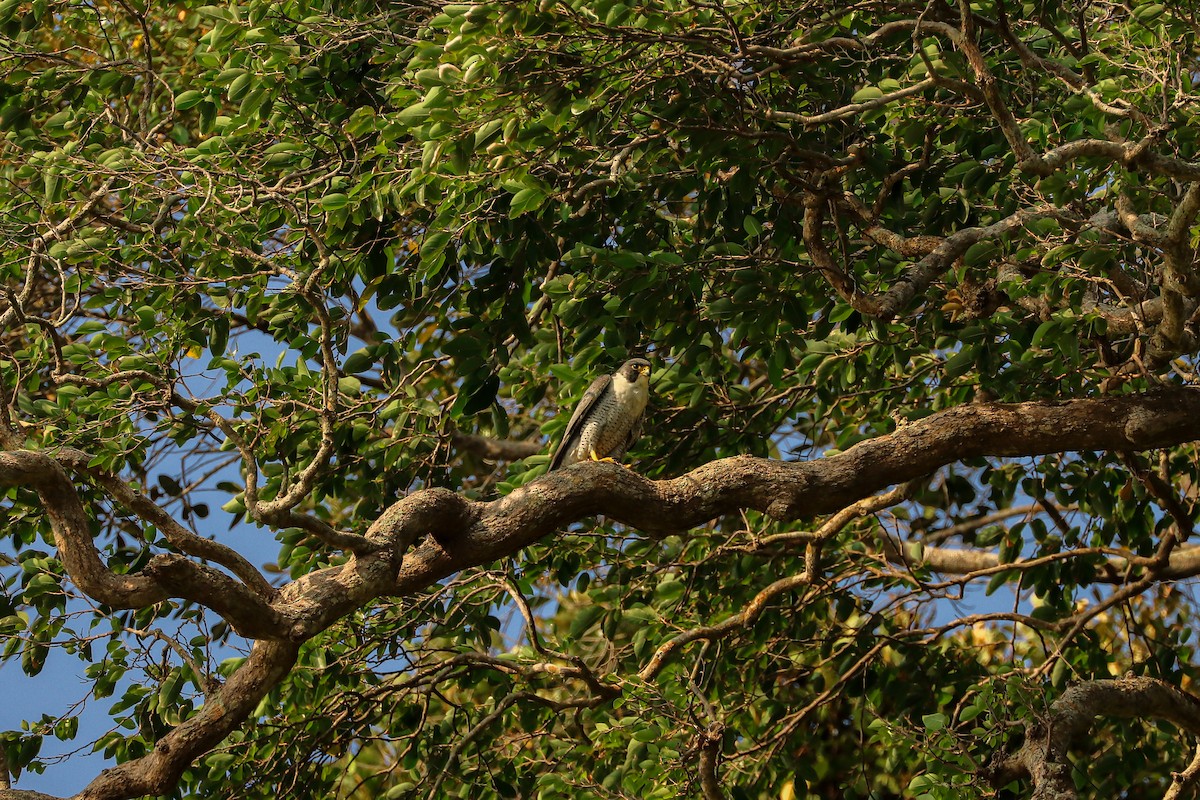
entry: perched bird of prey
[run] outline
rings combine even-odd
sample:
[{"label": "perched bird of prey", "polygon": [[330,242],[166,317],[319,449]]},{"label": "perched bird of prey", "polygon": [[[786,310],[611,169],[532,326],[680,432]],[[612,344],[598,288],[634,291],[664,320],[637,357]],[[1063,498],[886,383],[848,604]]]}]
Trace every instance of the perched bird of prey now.
[{"label": "perched bird of prey", "polygon": [[597,378],[588,389],[575,409],[561,441],[550,462],[550,470],[582,461],[619,460],[640,434],[643,415],[649,397],[649,384],[650,362],[641,358],[634,358],[625,362],[616,373]]}]

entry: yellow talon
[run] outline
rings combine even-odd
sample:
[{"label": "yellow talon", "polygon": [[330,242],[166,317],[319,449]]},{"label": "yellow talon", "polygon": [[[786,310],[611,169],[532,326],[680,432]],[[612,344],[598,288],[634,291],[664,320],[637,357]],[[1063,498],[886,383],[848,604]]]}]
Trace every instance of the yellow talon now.
[{"label": "yellow talon", "polygon": [[[607,463],[619,463],[610,457],[600,457],[594,449],[595,448],[589,448],[589,457],[591,461]],[[625,466],[623,463],[621,466]]]}]

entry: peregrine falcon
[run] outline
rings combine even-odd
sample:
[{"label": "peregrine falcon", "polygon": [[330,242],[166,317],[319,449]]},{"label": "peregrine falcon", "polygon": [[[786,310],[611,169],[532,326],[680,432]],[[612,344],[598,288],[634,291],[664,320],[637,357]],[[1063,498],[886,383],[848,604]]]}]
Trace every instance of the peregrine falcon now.
[{"label": "peregrine falcon", "polygon": [[619,460],[639,436],[644,410],[648,401],[650,362],[641,358],[633,358],[624,363],[616,373],[597,378],[588,389],[575,409],[561,441],[550,462],[550,470],[582,461]]}]

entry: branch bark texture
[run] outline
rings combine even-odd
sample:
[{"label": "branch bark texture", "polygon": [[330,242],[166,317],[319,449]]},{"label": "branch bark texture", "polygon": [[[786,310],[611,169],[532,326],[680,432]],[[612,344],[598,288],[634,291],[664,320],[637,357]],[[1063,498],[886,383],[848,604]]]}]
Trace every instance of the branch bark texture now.
[{"label": "branch bark texture", "polygon": [[187,765],[238,727],[292,666],[298,645],[327,628],[343,616],[379,597],[414,595],[456,572],[506,556],[578,520],[599,514],[648,532],[683,531],[723,515],[750,508],[787,522],[832,513],[892,485],[918,478],[958,460],[981,457],[1020,457],[1079,450],[1144,450],[1200,440],[1200,390],[1177,388],[1158,392],[1054,402],[966,405],[947,410],[834,455],[803,462],[785,462],[741,456],[713,461],[672,480],[652,481],[614,464],[583,464],[550,474],[491,502],[474,502],[446,489],[427,489],[399,500],[366,529],[364,552],[351,554],[346,563],[309,573],[266,598],[238,578],[173,552],[157,556],[140,572],[123,576],[107,569],[91,537],[88,515],[64,466],[50,452],[0,451],[0,486],[25,485],[39,492],[52,523],[59,552],[73,581],[90,597],[117,608],[143,607],[170,597],[186,598],[212,609],[242,633],[258,640],[249,659],[197,714],[161,739],[151,754],[102,773],[79,797],[90,800],[167,792]]},{"label": "branch bark texture", "polygon": [[1200,735],[1200,700],[1174,686],[1154,678],[1128,677],[1123,679],[1087,681],[1071,687],[1051,705],[1048,713],[1028,724],[1024,743],[1012,754],[999,754],[980,772],[982,777],[998,789],[1014,780],[1029,779],[1034,785],[1033,800],[1073,800],[1077,796],[1068,755],[1069,747],[1091,728],[1097,717],[1156,720],[1165,721],[1192,735]]}]

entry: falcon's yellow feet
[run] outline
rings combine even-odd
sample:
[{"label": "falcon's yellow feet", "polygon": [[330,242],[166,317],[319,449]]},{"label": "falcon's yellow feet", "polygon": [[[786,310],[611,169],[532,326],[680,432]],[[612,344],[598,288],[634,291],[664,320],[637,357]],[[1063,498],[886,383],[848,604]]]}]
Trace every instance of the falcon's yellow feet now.
[{"label": "falcon's yellow feet", "polygon": [[629,466],[617,461],[610,457],[601,457],[596,453],[594,449],[589,449],[589,459],[595,462],[610,463],[614,463],[626,468],[630,468]]}]

